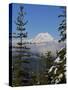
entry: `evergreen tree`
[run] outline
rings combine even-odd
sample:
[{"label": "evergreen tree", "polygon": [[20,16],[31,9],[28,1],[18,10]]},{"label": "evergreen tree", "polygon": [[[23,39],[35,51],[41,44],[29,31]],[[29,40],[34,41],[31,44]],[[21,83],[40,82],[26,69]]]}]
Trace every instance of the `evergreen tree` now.
[{"label": "evergreen tree", "polygon": [[30,54],[30,48],[28,48],[26,44],[27,44],[27,32],[24,31],[26,30],[24,26],[26,25],[28,21],[25,22],[24,15],[25,15],[24,8],[23,6],[20,6],[20,10],[19,10],[17,19],[15,23],[16,25],[16,34],[15,32],[13,38],[14,36],[15,40],[17,40],[17,45],[14,47],[16,52],[15,51],[16,55],[14,55],[14,61],[16,62],[13,62],[13,70],[12,68],[13,72],[12,70],[13,74],[12,86],[16,86],[29,85],[31,84],[31,80],[30,65],[30,59],[29,59],[31,55]]},{"label": "evergreen tree", "polygon": [[54,56],[52,56],[51,51],[46,51],[48,52],[44,54],[46,55],[41,55],[41,65],[42,63],[41,68],[42,69],[40,73],[40,84],[50,84],[50,76],[48,75],[48,71],[53,64]]},{"label": "evergreen tree", "polygon": [[[57,57],[55,61],[54,60],[54,65],[50,68],[49,73],[49,74],[51,77],[51,82],[52,84],[57,83],[57,84],[66,83],[66,46],[64,46],[61,50],[57,52]],[[67,41],[66,40],[66,7],[61,7],[61,8],[63,12],[64,13],[60,15],[57,17],[62,17],[61,22],[58,29],[59,29],[61,37],[61,40],[60,38],[59,43]]]},{"label": "evergreen tree", "polygon": [[60,7],[62,10],[62,14],[57,17],[61,18],[61,24],[60,22],[58,30],[60,33],[61,39],[58,41],[61,42],[66,40],[66,7]]},{"label": "evergreen tree", "polygon": [[51,55],[51,51],[48,51],[46,54],[46,67],[49,71],[49,69],[53,64],[54,57]]}]

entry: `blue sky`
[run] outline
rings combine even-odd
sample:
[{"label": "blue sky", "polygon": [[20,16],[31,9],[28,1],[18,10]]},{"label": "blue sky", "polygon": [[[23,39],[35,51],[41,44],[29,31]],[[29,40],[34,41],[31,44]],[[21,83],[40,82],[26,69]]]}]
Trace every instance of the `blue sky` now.
[{"label": "blue sky", "polygon": [[16,22],[16,18],[17,18],[20,5],[23,5],[24,6],[24,10],[27,14],[25,16],[25,20],[28,20],[28,24],[25,26],[26,30],[28,33],[28,37],[31,38],[35,37],[38,33],[45,32],[47,32],[51,34],[55,39],[59,39],[59,33],[57,29],[59,25],[59,21],[60,21],[58,17],[58,16],[61,12],[60,8],[58,7],[60,6],[54,6],[42,5],[38,5],[24,4],[13,4],[12,11],[12,31],[15,32],[16,30],[16,26],[14,22],[15,20]]}]

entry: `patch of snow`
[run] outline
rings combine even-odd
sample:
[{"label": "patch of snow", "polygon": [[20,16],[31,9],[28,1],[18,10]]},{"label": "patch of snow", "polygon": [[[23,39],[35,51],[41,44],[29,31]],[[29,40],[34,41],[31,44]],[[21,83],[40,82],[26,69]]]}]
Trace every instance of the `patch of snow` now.
[{"label": "patch of snow", "polygon": [[40,83],[38,80],[37,84],[39,85]]},{"label": "patch of snow", "polygon": [[54,71],[54,73],[55,75],[58,69],[57,67]]},{"label": "patch of snow", "polygon": [[50,73],[55,67],[56,66],[52,66],[49,70],[48,73]]},{"label": "patch of snow", "polygon": [[65,47],[65,45],[58,51],[58,52],[62,51]]},{"label": "patch of snow", "polygon": [[66,59],[66,53],[64,56],[64,59]]},{"label": "patch of snow", "polygon": [[56,79],[55,82],[57,85],[59,83],[59,79]]},{"label": "patch of snow", "polygon": [[63,75],[62,72],[58,77],[60,80],[63,76]]},{"label": "patch of snow", "polygon": [[60,59],[58,56],[54,62],[59,63]]},{"label": "patch of snow", "polygon": [[52,80],[51,83],[54,83],[54,80]]},{"label": "patch of snow", "polygon": [[57,57],[55,61],[53,62],[58,63],[62,63],[62,61],[60,61],[60,57]]},{"label": "patch of snow", "polygon": [[67,76],[67,74],[68,73],[64,72],[64,75]]}]

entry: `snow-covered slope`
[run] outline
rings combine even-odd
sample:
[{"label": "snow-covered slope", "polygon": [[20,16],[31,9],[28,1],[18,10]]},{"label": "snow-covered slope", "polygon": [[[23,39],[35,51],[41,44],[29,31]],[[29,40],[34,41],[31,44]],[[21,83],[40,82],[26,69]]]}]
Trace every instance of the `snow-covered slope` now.
[{"label": "snow-covered slope", "polygon": [[47,32],[45,33],[40,33],[36,36],[34,36],[36,37],[32,39],[32,43],[40,43],[52,41],[55,39]]}]

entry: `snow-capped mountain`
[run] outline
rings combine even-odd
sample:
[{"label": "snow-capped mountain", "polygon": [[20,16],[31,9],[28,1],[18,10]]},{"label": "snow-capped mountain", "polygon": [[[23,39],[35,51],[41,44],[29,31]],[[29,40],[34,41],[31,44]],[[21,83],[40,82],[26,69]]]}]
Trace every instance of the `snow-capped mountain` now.
[{"label": "snow-capped mountain", "polygon": [[33,52],[37,53],[35,52],[39,53],[43,53],[43,54],[47,52],[47,51],[51,51],[54,56],[56,54],[56,50],[57,52],[61,47],[65,46],[65,43],[59,43],[58,40],[54,39],[52,35],[51,35],[47,32],[45,33],[39,33],[36,37],[35,35],[35,39],[34,37],[31,42],[32,42],[32,45],[28,45],[31,47],[32,52]]},{"label": "snow-capped mountain", "polygon": [[[28,47],[30,48],[31,52],[36,53],[41,53],[45,54],[47,51],[51,51],[53,55],[56,55],[56,51],[60,50],[60,47],[61,49],[64,45],[65,47],[65,43],[58,43],[58,40],[54,39],[54,37],[47,32],[45,33],[40,33],[33,38],[32,39],[25,41],[27,42],[28,41],[27,46]],[[12,41],[12,45],[14,46],[18,46],[17,45],[16,43],[20,40],[13,39]]]},{"label": "snow-capped mountain", "polygon": [[36,37],[35,35],[35,38],[32,39],[32,43],[41,43],[53,41],[55,39],[47,32],[43,33],[39,33]]}]

